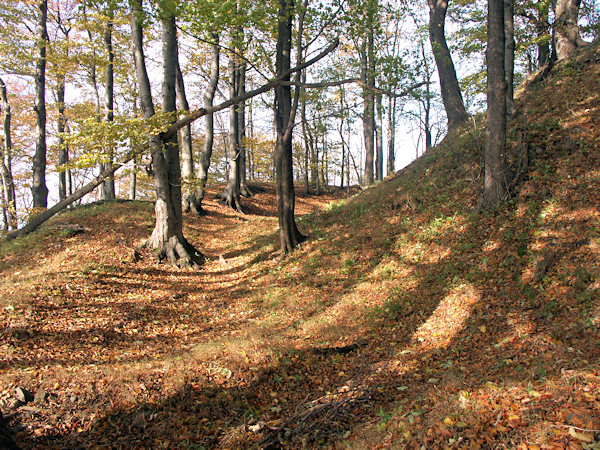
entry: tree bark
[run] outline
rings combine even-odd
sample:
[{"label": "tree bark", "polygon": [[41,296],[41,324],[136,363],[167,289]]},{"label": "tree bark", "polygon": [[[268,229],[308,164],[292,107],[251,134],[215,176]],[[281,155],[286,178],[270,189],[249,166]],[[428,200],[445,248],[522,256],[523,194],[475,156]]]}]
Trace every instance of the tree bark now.
[{"label": "tree bark", "polygon": [[442,98],[448,121],[448,131],[452,132],[465,121],[469,118],[465,108],[455,69],[445,36],[445,21],[448,4],[448,0],[428,0],[430,12],[429,31],[431,45],[438,70]]},{"label": "tree bark", "polygon": [[[181,128],[180,132],[181,152],[182,187],[183,203],[183,211],[188,212],[195,208],[194,204],[195,198],[195,174],[194,167],[191,128],[191,123]],[[179,61],[177,61],[176,68],[176,89],[177,101],[179,105],[179,109],[185,114],[189,111],[189,105],[186,94],[184,80],[181,71]]]},{"label": "tree bark", "polygon": [[[181,173],[176,133],[162,138],[156,135],[150,137],[149,142],[152,155],[152,166],[156,195],[155,212],[156,218],[154,230],[147,243],[149,247],[156,249],[159,260],[167,259],[177,266],[199,267],[204,258],[183,236],[182,223]],[[165,114],[176,112],[176,78],[177,44],[174,12],[165,7],[160,11],[162,30],[162,56],[163,60],[162,109]],[[134,48],[134,57],[143,113],[146,118],[152,117],[155,113],[143,50],[143,36],[141,22],[143,15],[141,0],[131,0],[132,10],[132,33]]]},{"label": "tree bark", "polygon": [[395,149],[396,107],[396,98],[389,97],[388,102],[388,149],[387,172],[388,175],[395,171]]},{"label": "tree bark", "polygon": [[559,61],[570,57],[576,49],[587,44],[586,42],[581,39],[578,23],[579,12],[581,0],[557,0],[555,10],[554,40],[557,58]]},{"label": "tree bark", "polygon": [[514,28],[514,0],[504,0],[504,20],[505,42],[505,64],[506,98],[506,109],[507,121],[513,117],[514,113],[514,57],[515,51]]},{"label": "tree bark", "polygon": [[487,71],[488,75],[487,82],[487,123],[485,147],[485,172],[483,197],[481,206],[486,209],[493,208],[505,197],[507,188],[507,177],[505,160],[506,130],[506,85],[504,69],[505,54],[504,13],[504,0],[488,0],[488,14]]},{"label": "tree bark", "polygon": [[[247,158],[246,137],[246,108],[245,101],[239,104],[238,117],[238,132],[240,144],[240,160],[239,164],[240,176],[240,194],[245,197],[249,197],[253,195],[252,191],[247,183],[247,171],[246,162]],[[238,78],[239,86],[238,95],[242,95],[246,93],[246,64],[242,60],[239,65],[239,80]]]},{"label": "tree bark", "polygon": [[[205,195],[211,156],[212,154],[214,139],[214,117],[212,113],[205,116],[205,144],[200,156],[198,172],[198,184],[196,188],[194,202],[190,205],[191,211],[199,215],[205,214],[202,208],[202,202]],[[219,35],[213,32],[212,37],[213,43],[211,47],[211,65],[208,85],[204,97],[204,105],[207,109],[212,106],[219,78],[219,62],[220,56]]]},{"label": "tree bark", "polygon": [[[275,119],[277,134],[275,150],[276,186],[278,213],[280,246],[283,254],[292,252],[306,238],[299,231],[296,224],[294,215],[295,203],[295,196],[293,178],[292,144],[294,120],[293,121],[291,87],[281,84],[275,88]],[[280,75],[288,71],[291,65],[292,18],[294,5],[293,0],[279,0],[278,25],[278,33],[276,49],[276,74]],[[289,75],[283,81],[289,81]]]},{"label": "tree bark", "polygon": [[376,180],[382,180],[384,175],[383,170],[383,113],[382,96],[377,94],[376,101]]},{"label": "tree bark", "polygon": [[376,7],[376,2],[370,0],[367,7],[366,24],[366,32],[365,41],[362,47],[361,56],[361,75],[366,87],[363,90],[363,130],[365,149],[365,173],[364,178],[366,186],[374,183],[375,118],[375,96],[373,88],[375,86],[374,47],[374,10]]},{"label": "tree bark", "polygon": [[46,53],[48,38],[46,23],[47,21],[47,0],[38,2],[38,11],[36,33],[36,48],[35,87],[36,136],[36,144],[35,153],[33,159],[33,173],[32,190],[33,204],[34,208],[47,208],[48,189],[46,183],[46,119],[45,83],[46,61]]},{"label": "tree bark", "polygon": [[[224,191],[216,197],[221,200],[229,207],[239,212],[243,212],[240,201],[240,184],[241,180],[240,173],[240,156],[241,152],[239,132],[240,128],[239,124],[240,116],[239,112],[240,104],[234,104],[230,106],[229,115],[229,144],[227,149],[227,153],[229,161],[228,176],[228,181]],[[239,62],[236,55],[231,55],[229,63],[229,71],[230,93],[231,99],[240,94],[240,83],[238,66]]]},{"label": "tree bark", "polygon": [[3,118],[3,127],[4,141],[1,148],[2,152],[0,160],[0,167],[2,180],[4,209],[5,213],[5,225],[8,230],[16,230],[18,223],[17,219],[15,191],[14,181],[12,173],[12,150],[11,127],[11,107],[8,101],[6,85],[2,79],[0,79],[0,92],[1,106]]},{"label": "tree bark", "polygon": [[[104,47],[106,53],[105,94],[105,109],[104,118],[107,124],[111,124],[114,120],[114,55],[112,39],[113,35],[114,5],[110,0],[107,9],[107,22],[105,28],[103,37]],[[100,195],[101,199],[106,200],[115,200],[115,185],[114,176],[110,176],[102,185]],[[111,146],[105,149],[107,161],[101,164],[101,171],[111,168],[113,164],[114,152],[114,148]]]}]

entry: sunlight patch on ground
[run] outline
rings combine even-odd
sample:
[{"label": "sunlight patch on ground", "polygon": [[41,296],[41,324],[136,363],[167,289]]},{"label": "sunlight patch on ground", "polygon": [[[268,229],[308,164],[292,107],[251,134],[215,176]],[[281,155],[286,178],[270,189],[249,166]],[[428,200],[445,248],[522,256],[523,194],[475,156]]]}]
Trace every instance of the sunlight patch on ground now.
[{"label": "sunlight patch on ground", "polygon": [[447,346],[455,335],[463,328],[473,309],[474,305],[478,303],[481,299],[481,292],[470,283],[465,283],[454,288],[449,294],[444,297],[425,323],[422,324],[413,335],[413,339],[419,341],[423,347],[434,347],[441,348]]}]

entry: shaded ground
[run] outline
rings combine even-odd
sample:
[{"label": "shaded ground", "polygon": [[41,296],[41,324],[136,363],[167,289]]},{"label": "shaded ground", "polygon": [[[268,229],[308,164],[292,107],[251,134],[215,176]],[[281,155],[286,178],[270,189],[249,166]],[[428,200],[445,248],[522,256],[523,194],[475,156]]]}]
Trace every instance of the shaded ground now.
[{"label": "shaded ground", "polygon": [[[331,197],[299,198],[300,229],[311,237],[293,256],[280,260],[276,250],[276,222],[272,189],[248,200],[249,215],[238,215],[209,202],[207,218],[186,217],[188,239],[210,257],[201,272],[157,265],[149,252],[133,263],[130,249],[152,231],[151,205],[139,203],[96,206],[69,212],[35,234],[2,249],[0,292],[0,407],[7,412],[20,444],[27,448],[94,446],[158,448],[329,447],[374,448],[598,448],[600,444],[600,133],[600,105],[596,80],[600,79],[596,50],[556,70],[547,85],[536,86],[511,128],[511,167],[522,176],[513,196],[500,210],[479,216],[471,213],[480,193],[482,127],[466,130],[398,174],[350,199],[329,204]],[[38,401],[14,406],[14,388],[40,393]],[[82,225],[87,231],[73,235],[66,224]]]}]

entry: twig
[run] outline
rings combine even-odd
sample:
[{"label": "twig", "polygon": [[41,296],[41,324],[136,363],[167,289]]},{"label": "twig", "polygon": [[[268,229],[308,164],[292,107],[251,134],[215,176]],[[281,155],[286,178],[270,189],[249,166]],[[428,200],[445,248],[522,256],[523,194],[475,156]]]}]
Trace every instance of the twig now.
[{"label": "twig", "polygon": [[594,433],[600,433],[600,429],[586,429],[578,427],[572,425],[558,424],[552,424],[551,426],[555,427],[564,428],[572,428],[575,430],[583,432]]}]

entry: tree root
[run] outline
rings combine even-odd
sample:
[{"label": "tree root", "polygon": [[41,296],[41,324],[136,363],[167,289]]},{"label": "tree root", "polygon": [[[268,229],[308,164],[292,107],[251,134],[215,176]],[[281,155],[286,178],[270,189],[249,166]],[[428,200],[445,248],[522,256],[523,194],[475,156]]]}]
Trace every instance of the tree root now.
[{"label": "tree root", "polygon": [[239,195],[234,195],[231,189],[227,188],[221,193],[216,195],[215,198],[221,201],[225,205],[230,208],[231,208],[240,213],[244,213],[243,209],[241,205]]},{"label": "tree root", "polygon": [[184,238],[177,238],[176,236],[172,236],[169,240],[163,243],[162,245],[154,243],[152,238],[147,241],[147,246],[156,250],[159,263],[166,259],[177,267],[184,268],[190,268],[199,269],[205,261],[205,256],[193,246]]}]

